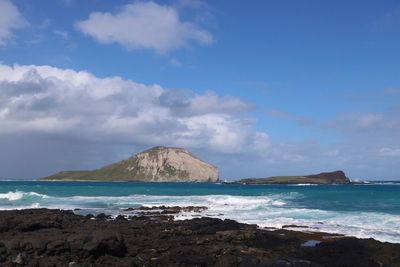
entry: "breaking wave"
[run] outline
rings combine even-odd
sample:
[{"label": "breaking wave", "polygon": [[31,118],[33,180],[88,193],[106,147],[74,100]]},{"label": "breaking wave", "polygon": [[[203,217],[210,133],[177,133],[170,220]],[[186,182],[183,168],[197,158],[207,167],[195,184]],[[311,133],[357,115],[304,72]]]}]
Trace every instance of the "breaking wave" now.
[{"label": "breaking wave", "polygon": [[0,193],[0,200],[4,200],[5,199],[11,201],[15,201],[20,200],[26,198],[30,198],[35,197],[44,198],[48,196],[34,192],[28,192],[14,191],[16,192]]},{"label": "breaking wave", "polygon": [[288,227],[288,225],[302,226],[307,228],[291,227],[296,230],[317,231],[349,235],[361,238],[367,238],[371,237],[381,241],[400,243],[400,215],[375,212],[335,211],[306,208],[295,205],[296,201],[304,197],[302,194],[295,192],[263,195],[257,196],[209,195],[176,196],[135,194],[126,196],[51,196],[34,192],[14,191],[16,192],[0,193],[0,210],[36,208],[78,209],[77,213],[83,214],[104,212],[115,216],[120,215],[132,215],[126,208],[133,208],[143,206],[207,206],[208,209],[200,213],[187,212],[179,214],[175,217],[177,220],[188,219],[200,216],[206,216],[224,219],[231,219],[245,223],[256,224],[261,227],[276,228]]}]

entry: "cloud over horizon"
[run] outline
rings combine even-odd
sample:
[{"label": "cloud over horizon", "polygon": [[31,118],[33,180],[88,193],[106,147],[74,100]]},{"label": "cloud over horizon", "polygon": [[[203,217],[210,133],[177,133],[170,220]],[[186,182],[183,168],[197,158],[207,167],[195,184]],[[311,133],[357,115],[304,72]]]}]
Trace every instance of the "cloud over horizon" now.
[{"label": "cloud over horizon", "polygon": [[[4,147],[13,146],[18,149],[10,154],[3,151],[0,155],[4,162],[17,161],[28,153],[33,168],[38,168],[38,175],[51,174],[50,170],[57,171],[61,168],[92,168],[121,159],[143,148],[157,145],[178,146],[196,151],[206,159],[221,167],[222,173],[227,173],[230,177],[275,175],[284,174],[304,174],[327,170],[344,169],[356,174],[362,172],[368,166],[376,166],[379,173],[386,166],[396,165],[400,157],[397,138],[382,140],[377,139],[383,129],[372,131],[378,125],[388,125],[387,131],[398,132],[395,113],[353,115],[334,122],[330,129],[339,133],[347,129],[348,133],[334,144],[324,145],[315,140],[289,141],[272,139],[266,132],[257,130],[257,120],[251,115],[254,108],[252,104],[233,96],[221,96],[214,92],[195,93],[189,90],[167,89],[157,84],[147,85],[119,77],[98,77],[87,71],[78,71],[47,66],[27,65],[10,65],[0,64],[0,135]],[[373,134],[374,142],[368,142],[369,134]],[[56,163],[42,166],[47,161]],[[18,152],[13,159],[8,156]],[[363,137],[364,133],[368,133],[367,140]],[[42,146],[47,149],[40,152]]]},{"label": "cloud over horizon", "polygon": [[7,0],[0,0],[0,46],[5,45],[8,40],[13,36],[13,30],[21,28],[27,25],[27,21],[25,19],[21,14],[18,9],[11,1]]},{"label": "cloud over horizon", "polygon": [[40,133],[70,136],[89,141],[114,142],[122,142],[139,145],[153,145],[164,144],[194,148],[203,148],[224,153],[238,153],[248,149],[255,150],[255,143],[268,142],[268,136],[264,133],[255,132],[252,127],[255,121],[239,114],[251,108],[250,104],[234,97],[220,97],[213,92],[209,91],[202,95],[184,91],[165,89],[158,85],[146,85],[116,77],[99,78],[88,72],[44,66],[14,66],[0,65],[0,120],[1,126],[0,135],[7,135],[19,133]]},{"label": "cloud over horizon", "polygon": [[116,43],[130,50],[139,49],[150,49],[162,54],[186,46],[191,43],[196,43],[202,45],[210,45],[213,41],[213,36],[207,31],[194,22],[188,21],[183,21],[180,17],[179,11],[175,6],[161,5],[151,2],[135,2],[121,7],[118,11],[113,13],[105,12],[92,12],[87,19],[76,23],[77,28],[85,34],[92,37],[98,42],[107,44]]}]

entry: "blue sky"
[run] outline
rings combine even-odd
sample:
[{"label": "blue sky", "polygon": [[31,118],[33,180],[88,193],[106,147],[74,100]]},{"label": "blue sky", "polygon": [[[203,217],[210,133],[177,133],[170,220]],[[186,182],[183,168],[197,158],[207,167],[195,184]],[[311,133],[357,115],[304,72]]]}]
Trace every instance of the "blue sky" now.
[{"label": "blue sky", "polygon": [[94,168],[122,159],[152,145],[183,146],[219,167],[222,178],[299,174],[342,169],[352,178],[369,179],[399,179],[400,153],[400,8],[399,1],[251,1],[139,1],[63,0],[23,1],[0,0],[0,178],[35,178],[66,169]]}]

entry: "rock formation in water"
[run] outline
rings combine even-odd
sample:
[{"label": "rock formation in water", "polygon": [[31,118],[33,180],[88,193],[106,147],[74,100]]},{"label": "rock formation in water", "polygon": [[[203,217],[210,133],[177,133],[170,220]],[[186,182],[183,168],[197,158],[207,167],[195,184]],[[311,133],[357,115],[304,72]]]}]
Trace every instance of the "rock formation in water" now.
[{"label": "rock formation in water", "polygon": [[45,180],[68,180],[91,181],[135,181],[158,182],[213,182],[218,181],[219,176],[217,168],[197,158],[186,150],[181,148],[161,147],[155,147],[137,154],[127,159],[99,169],[91,171],[65,171],[43,178]]},{"label": "rock formation in water", "polygon": [[263,178],[250,178],[239,180],[239,183],[252,184],[303,184],[301,183],[308,184],[347,184],[351,182],[346,176],[344,172],[339,170],[340,171],[326,172],[317,174],[301,176],[278,176]]}]

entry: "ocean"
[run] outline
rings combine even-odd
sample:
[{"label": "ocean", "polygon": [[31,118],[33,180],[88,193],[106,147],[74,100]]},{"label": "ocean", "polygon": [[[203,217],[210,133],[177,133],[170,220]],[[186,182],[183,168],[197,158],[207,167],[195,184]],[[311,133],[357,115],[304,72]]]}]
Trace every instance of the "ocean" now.
[{"label": "ocean", "polygon": [[279,228],[290,225],[303,226],[303,228],[289,227],[288,229],[307,231],[317,231],[341,234],[363,238],[373,238],[377,240],[395,243],[400,243],[400,182],[372,182],[367,184],[353,185],[310,185],[306,184],[290,185],[249,185],[214,183],[164,183],[106,182],[50,182],[28,181],[0,181],[0,210],[36,208],[78,209],[74,212],[81,214],[93,214],[104,213],[116,216],[130,213],[123,209],[144,206],[157,206],[161,205],[172,206],[207,206],[209,209],[199,214],[189,212],[177,215],[176,219],[186,219],[198,216],[206,216],[231,219],[246,223],[259,225],[260,227]]}]

